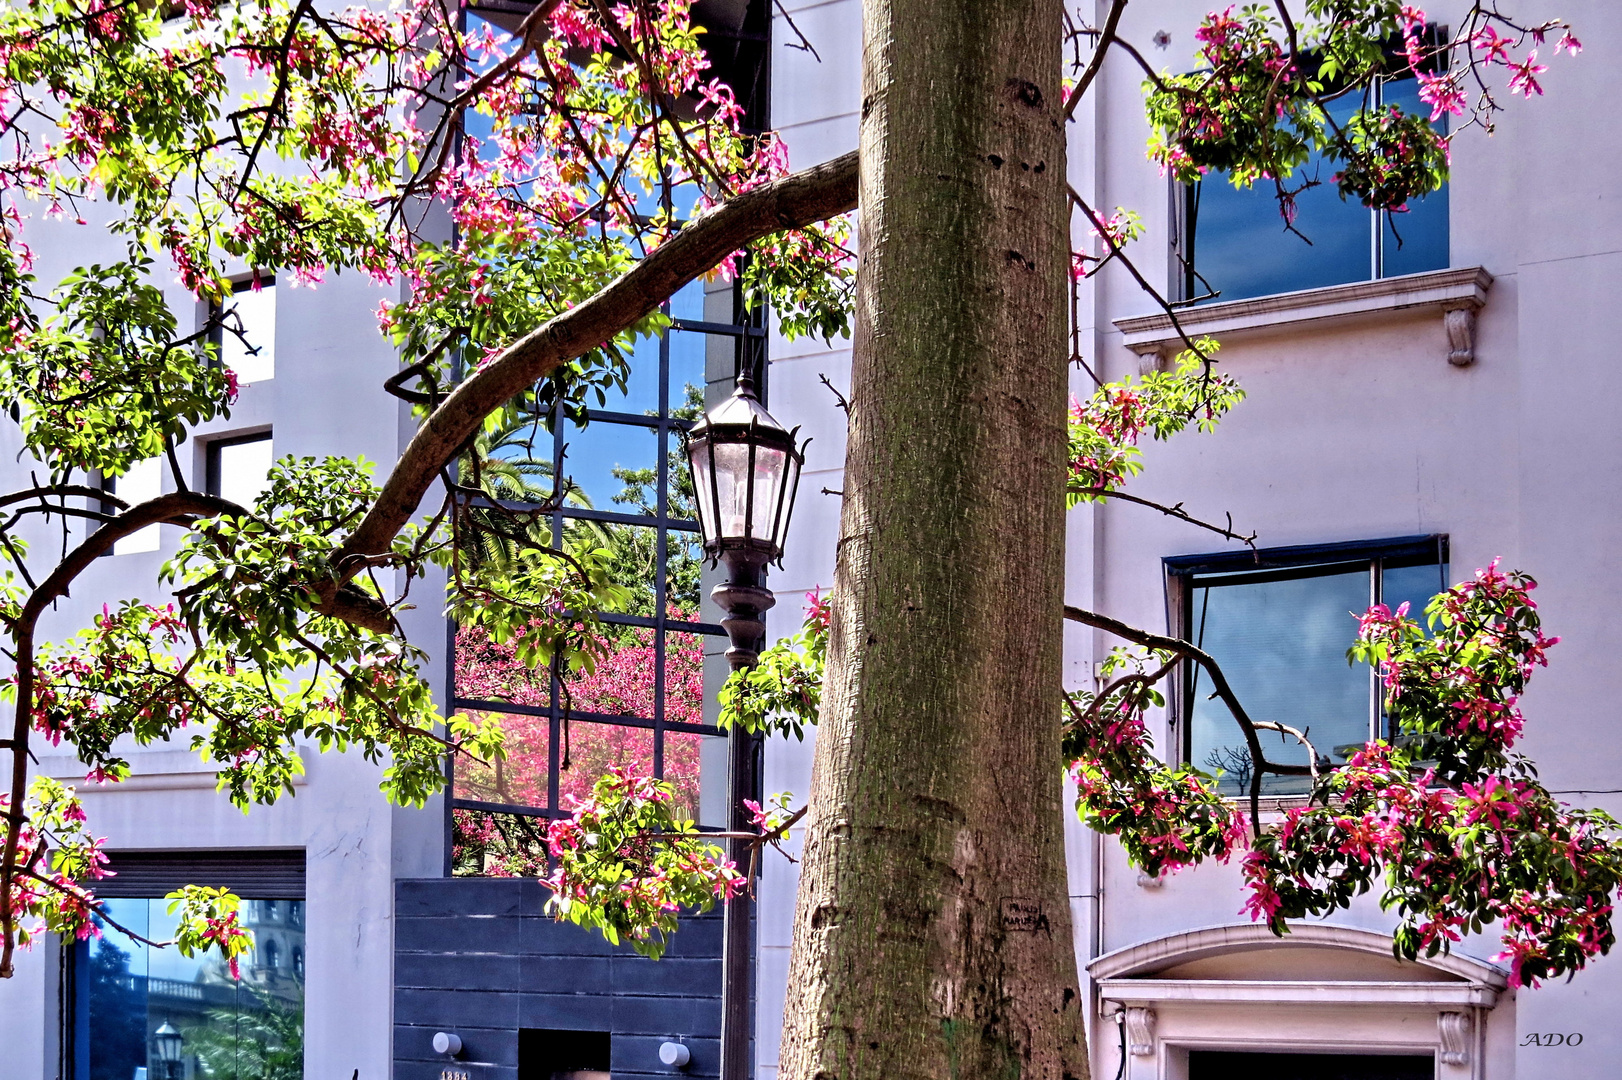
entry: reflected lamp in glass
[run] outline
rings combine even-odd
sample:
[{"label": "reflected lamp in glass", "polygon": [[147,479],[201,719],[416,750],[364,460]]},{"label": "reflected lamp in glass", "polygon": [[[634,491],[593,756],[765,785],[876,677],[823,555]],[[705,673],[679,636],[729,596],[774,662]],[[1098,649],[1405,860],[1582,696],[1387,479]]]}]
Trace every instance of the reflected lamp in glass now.
[{"label": "reflected lamp in glass", "polygon": [[165,1067],[166,1073],[170,1076],[178,1076],[177,1066],[181,1063],[184,1043],[184,1037],[166,1019],[156,1030],[152,1037],[155,1058]]}]

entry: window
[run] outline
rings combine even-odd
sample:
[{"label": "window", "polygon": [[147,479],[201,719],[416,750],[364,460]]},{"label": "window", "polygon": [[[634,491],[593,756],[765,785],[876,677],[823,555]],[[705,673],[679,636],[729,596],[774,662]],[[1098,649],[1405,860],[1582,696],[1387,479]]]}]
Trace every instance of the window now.
[{"label": "window", "polygon": [[[1372,603],[1410,604],[1412,614],[1422,614],[1425,603],[1448,584],[1446,537],[1428,536],[1324,546],[1166,559],[1174,598],[1181,610],[1182,636],[1214,656],[1252,720],[1279,722],[1303,731],[1329,765],[1341,764],[1370,738],[1385,737],[1374,670],[1350,665],[1345,655],[1355,639],[1358,618]],[[1191,663],[1183,670],[1180,718],[1185,758],[1207,772],[1221,772],[1218,789],[1233,796],[1249,792],[1251,758],[1241,732],[1224,704],[1211,696],[1209,678]],[[1274,732],[1260,732],[1265,753],[1278,763],[1307,763],[1306,751],[1292,738]],[[1268,775],[1261,790],[1268,794],[1295,794],[1308,790],[1307,778]]]},{"label": "window", "polygon": [[[163,458],[151,458],[134,464],[120,477],[104,477],[103,488],[128,504],[133,505],[156,498],[162,494],[164,463]],[[112,553],[119,555],[158,551],[160,538],[158,525],[150,525],[115,542]],[[115,509],[108,503],[103,509],[110,512]]]},{"label": "window", "polygon": [[275,278],[260,274],[257,288],[253,279],[235,282],[231,299],[223,306],[225,327],[215,327],[214,336],[220,362],[236,374],[239,384],[253,384],[273,379],[275,371]]},{"label": "window", "polygon": [[[1412,202],[1404,213],[1372,211],[1354,200],[1342,200],[1334,181],[1335,165],[1315,154],[1286,184],[1291,189],[1312,178],[1320,183],[1296,195],[1298,213],[1294,225],[1311,243],[1286,230],[1273,185],[1263,180],[1248,189],[1235,189],[1225,172],[1213,170],[1198,182],[1181,188],[1181,223],[1176,251],[1178,265],[1174,290],[1184,302],[1240,299],[1446,268],[1449,264],[1448,188]],[[1423,112],[1427,108],[1418,101],[1416,79],[1380,80],[1375,92],[1377,106],[1396,104],[1406,112]],[[1330,105],[1329,111],[1335,122],[1343,122],[1363,101],[1350,95]]]},{"label": "window", "polygon": [[207,489],[210,494],[250,508],[266,488],[268,475],[274,460],[272,435],[269,431],[244,436],[214,440],[207,445]]},{"label": "window", "polygon": [[481,452],[511,464],[513,503],[538,502],[552,493],[554,461],[573,486],[551,523],[553,543],[584,535],[615,552],[618,577],[636,596],[628,612],[602,616],[617,635],[611,655],[592,672],[559,676],[526,668],[476,626],[456,632],[452,707],[500,716],[507,735],[508,758],[490,765],[457,761],[453,782],[453,871],[462,874],[516,874],[531,871],[541,856],[539,819],[564,816],[611,766],[670,781],[683,811],[702,825],[724,825],[726,740],[705,713],[706,685],[725,675],[725,632],[701,615],[702,555],[689,472],[679,437],[701,415],[710,383],[714,393],[730,393],[738,365],[750,362],[763,377],[765,330],[744,317],[730,285],[693,283],[666,305],[673,327],[656,339],[644,339],[630,358],[627,388],[589,411],[585,427],[539,418],[492,437]]},{"label": "window", "polygon": [[[303,931],[255,918],[260,906],[246,902],[241,909],[244,925],[255,932],[256,948],[239,960],[240,980],[216,957],[183,958],[173,947],[155,948],[122,933],[104,919],[100,936],[73,944],[68,967],[70,1068],[64,1074],[72,1080],[179,1080],[299,1080],[303,1075]],[[105,900],[109,919],[146,938],[159,941],[172,938],[176,927],[167,899],[120,897]],[[163,1060],[153,1035],[166,1023],[182,1037],[179,1062]],[[290,970],[276,962],[281,951],[291,946],[295,960]]]}]

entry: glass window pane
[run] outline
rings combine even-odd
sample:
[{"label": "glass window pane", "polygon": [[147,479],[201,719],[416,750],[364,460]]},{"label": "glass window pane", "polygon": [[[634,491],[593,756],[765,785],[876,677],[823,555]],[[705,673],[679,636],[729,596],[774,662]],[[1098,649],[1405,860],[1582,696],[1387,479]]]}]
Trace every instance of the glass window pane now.
[{"label": "glass window pane", "polygon": [[1425,608],[1431,598],[1447,588],[1447,569],[1444,563],[1385,569],[1382,576],[1382,602],[1395,612],[1402,603],[1409,604],[1408,616],[1425,626]]},{"label": "glass window pane", "polygon": [[609,626],[608,631],[618,631],[619,635],[610,641],[607,652],[591,670],[572,673],[562,681],[569,694],[564,703],[572,713],[593,713],[605,716],[624,716],[655,719],[654,705],[656,660],[653,641],[655,631],[650,628]]},{"label": "glass window pane", "polygon": [[[302,1076],[305,949],[303,900],[245,900],[240,911],[243,925],[254,932],[255,946],[239,963],[240,979],[217,957],[184,958],[173,948],[152,948],[133,941],[104,922],[102,937],[86,943],[75,962],[81,964],[82,996],[74,1003],[74,1045],[83,1062],[75,1074],[93,1080],[131,1080],[142,1076],[226,1080],[299,1080]],[[164,899],[117,899],[108,902],[108,912],[115,921],[148,938],[172,939],[177,921]],[[162,1055],[155,1036],[160,1029],[178,1036],[178,1062]]]},{"label": "glass window pane", "polygon": [[[1445,186],[1438,191],[1409,203],[1407,213],[1383,214],[1382,261],[1382,276],[1394,276],[1445,268],[1450,265],[1449,240],[1449,189]],[[1411,78],[1385,83],[1382,88],[1382,100],[1388,104],[1396,104],[1406,113],[1428,115],[1429,109],[1418,100],[1416,80]],[[1445,133],[1445,116],[1432,126]]]},{"label": "glass window pane", "polygon": [[567,447],[563,463],[566,474],[580,496],[579,504],[593,509],[632,514],[652,514],[656,513],[658,449],[658,437],[655,429],[634,425],[619,424],[598,420],[582,428],[568,425],[565,435]]},{"label": "glass window pane", "polygon": [[546,819],[458,808],[453,810],[452,839],[452,876],[535,877],[544,874],[547,868],[544,834]]},{"label": "glass window pane", "polygon": [[698,634],[667,631],[665,635],[665,680],[664,719],[668,722],[704,724],[704,637]]},{"label": "glass window pane", "polygon": [[[80,1051],[88,1057],[88,1080],[129,1080],[148,1065],[147,1040],[148,947],[123,935],[106,922],[101,922],[102,936],[90,939],[79,955],[87,965],[81,975],[85,998],[76,1019],[80,1023],[75,1033]],[[148,905],[146,900],[114,899],[104,902],[110,919],[136,933],[149,938],[147,918]]]},{"label": "glass window pane", "polygon": [[485,713],[468,710],[466,714],[475,719],[495,718],[500,721],[505,737],[506,759],[483,762],[459,754],[455,761],[453,798],[545,809],[548,805],[548,780],[550,765],[550,721],[549,717],[515,713]]},{"label": "glass window pane", "polygon": [[[132,506],[158,497],[162,494],[163,476],[163,458],[151,458],[132,465],[125,474],[111,481],[111,490],[122,500]],[[159,549],[159,526],[151,525],[115,542],[114,553],[119,555],[155,551]]]},{"label": "glass window pane", "polygon": [[699,534],[673,530],[666,533],[666,617],[683,621],[700,621],[701,579],[703,552]]},{"label": "glass window pane", "polygon": [[[1194,585],[1189,623],[1193,639],[1217,660],[1236,694],[1253,720],[1279,722],[1306,732],[1319,752],[1338,764],[1370,737],[1371,681],[1367,667],[1349,665],[1345,655],[1355,636],[1356,616],[1368,608],[1371,586],[1370,569],[1361,568],[1309,577],[1279,578],[1235,584]],[[1222,790],[1233,795],[1249,789],[1249,755],[1239,729],[1220,700],[1211,700],[1209,679],[1192,674],[1190,746],[1193,765],[1211,771],[1223,769]],[[1307,763],[1306,751],[1291,737],[1262,731],[1263,751],[1280,763]],[[1310,783],[1304,778],[1269,776],[1262,790],[1269,793],[1305,791]]]},{"label": "glass window pane", "polygon": [[691,282],[676,293],[670,300],[670,313],[673,318],[686,320],[703,321],[705,317],[704,305],[705,289],[705,282],[700,279]]},{"label": "glass window pane", "polygon": [[568,768],[562,768],[560,759],[559,787],[560,807],[565,810],[589,796],[597,781],[611,769],[616,768],[632,775],[649,776],[653,775],[655,731],[649,729],[575,719],[568,726]]},{"label": "glass window pane", "polygon": [[274,461],[273,441],[268,436],[247,441],[220,443],[211,448],[214,457],[213,480],[214,494],[244,507],[251,507],[267,486],[268,474]]},{"label": "glass window pane", "polygon": [[681,815],[703,826],[726,827],[727,737],[668,731],[663,734],[664,779],[675,789],[675,803]]},{"label": "glass window pane", "polygon": [[547,707],[550,699],[550,670],[546,667],[533,668],[517,659],[513,642],[497,643],[482,626],[460,627],[456,637],[453,694],[462,699],[508,702],[534,707]]},{"label": "glass window pane", "polygon": [[[256,291],[250,285],[234,293],[229,303],[221,336],[220,360],[225,366],[235,373],[240,384],[251,384],[269,380],[274,377],[275,331],[275,284],[266,284]],[[242,336],[235,333],[239,322]],[[235,308],[234,318],[229,312],[229,308]]]},{"label": "glass window pane", "polygon": [[[521,502],[542,502],[552,499],[555,487],[552,462],[555,440],[554,434],[531,413],[510,426],[491,433],[481,432],[475,442],[474,451],[481,459],[479,478],[483,486],[504,499]],[[476,480],[471,467],[463,465],[463,481],[470,484]]]},{"label": "glass window pane", "polygon": [[637,339],[631,350],[625,354],[628,369],[625,389],[608,388],[601,397],[594,391],[588,395],[587,404],[590,408],[641,415],[656,416],[659,407],[660,341],[659,337],[645,337]]},{"label": "glass window pane", "polygon": [[669,407],[673,416],[679,419],[697,420],[704,412],[704,392],[706,384],[706,359],[708,352],[717,349],[725,349],[729,358],[732,354],[732,340],[723,336],[673,330],[670,334],[670,376]]},{"label": "glass window pane", "polygon": [[648,617],[655,613],[655,586],[657,579],[657,530],[651,526],[635,526],[578,519],[567,519],[565,525],[565,537],[570,542],[583,542],[611,552],[611,576],[615,582],[631,591],[630,603],[624,613]]},{"label": "glass window pane", "polygon": [[[1372,213],[1355,200],[1342,200],[1333,178],[1337,167],[1314,154],[1285,184],[1293,189],[1309,178],[1319,180],[1318,185],[1297,193],[1295,227],[1307,239],[1286,230],[1273,183],[1261,180],[1248,189],[1235,189],[1224,172],[1213,170],[1194,186],[1188,205],[1189,257],[1211,290],[1219,290],[1224,301],[1365,280],[1372,277]],[[1346,120],[1360,102],[1349,97],[1330,106],[1336,121]],[[1202,295],[1207,287],[1196,280],[1193,295]]]}]

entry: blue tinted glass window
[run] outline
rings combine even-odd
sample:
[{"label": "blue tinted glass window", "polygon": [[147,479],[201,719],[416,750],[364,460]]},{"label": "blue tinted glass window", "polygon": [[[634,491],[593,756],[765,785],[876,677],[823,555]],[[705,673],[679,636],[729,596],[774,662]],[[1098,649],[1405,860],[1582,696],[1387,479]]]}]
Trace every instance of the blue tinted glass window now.
[{"label": "blue tinted glass window", "polygon": [[[1371,737],[1378,689],[1367,666],[1349,664],[1346,653],[1355,639],[1358,617],[1372,604],[1376,586],[1383,601],[1392,607],[1407,601],[1412,616],[1420,617],[1429,598],[1446,587],[1447,565],[1433,561],[1413,566],[1384,566],[1378,561],[1363,561],[1276,571],[1194,574],[1187,587],[1186,637],[1214,656],[1251,720],[1278,722],[1305,732],[1319,754],[1321,767],[1342,764]],[[1233,797],[1249,793],[1251,758],[1239,728],[1222,700],[1213,698],[1207,673],[1192,665],[1185,671],[1188,760],[1207,773],[1221,772],[1218,789]],[[1307,753],[1294,738],[1267,731],[1259,733],[1266,757],[1281,764],[1307,764]],[[1267,776],[1261,790],[1270,796],[1305,792],[1311,785],[1307,778]]]},{"label": "blue tinted glass window", "polygon": [[[172,939],[177,925],[165,899],[119,899],[105,901],[107,919],[97,921],[101,934],[77,945],[72,963],[71,1051],[73,1080],[303,1080],[304,901],[244,902],[240,910],[243,925],[254,932],[255,948],[239,959],[239,978],[218,957],[182,957],[174,947],[152,947],[121,932],[114,924],[155,942]],[[298,956],[299,963],[289,966],[283,957]]]},{"label": "blue tinted glass window", "polygon": [[[1315,154],[1284,186],[1292,191],[1310,180],[1318,183],[1296,193],[1295,233],[1286,226],[1274,186],[1264,180],[1247,189],[1234,188],[1225,172],[1213,171],[1187,189],[1180,272],[1184,297],[1191,300],[1235,300],[1437,269],[1449,266],[1447,188],[1412,202],[1405,213],[1377,214],[1354,200],[1342,199],[1335,184],[1336,166]],[[1386,82],[1379,91],[1382,104],[1395,104],[1410,112],[1423,111],[1413,79]],[[1348,97],[1331,105],[1331,116],[1343,122],[1362,102]],[[1381,229],[1378,245],[1374,233],[1377,220]]]},{"label": "blue tinted glass window", "polygon": [[[1346,745],[1361,746],[1370,736],[1370,681],[1367,668],[1350,668],[1344,655],[1355,634],[1356,618],[1372,600],[1370,568],[1366,565],[1307,577],[1236,577],[1231,584],[1217,577],[1192,589],[1191,627],[1194,642],[1214,657],[1252,720],[1278,722],[1303,731],[1321,754],[1341,763]],[[1236,794],[1249,789],[1250,756],[1239,729],[1221,700],[1210,699],[1209,682],[1193,674],[1190,725],[1191,761],[1203,770],[1223,772],[1222,790]],[[1261,736],[1265,756],[1281,763],[1307,764],[1307,753],[1293,738],[1265,731]],[[1268,776],[1262,789],[1269,793],[1304,791],[1309,786],[1303,778]]]},{"label": "blue tinted glass window", "polygon": [[[1449,209],[1448,188],[1444,185],[1440,190],[1409,203],[1406,212],[1382,214],[1381,261],[1381,277],[1387,277],[1446,268],[1449,264]],[[1418,100],[1416,80],[1405,79],[1384,84],[1382,92],[1384,103],[1398,105],[1405,113],[1423,113],[1429,108]],[[1438,130],[1445,130],[1445,116],[1435,124]]]}]

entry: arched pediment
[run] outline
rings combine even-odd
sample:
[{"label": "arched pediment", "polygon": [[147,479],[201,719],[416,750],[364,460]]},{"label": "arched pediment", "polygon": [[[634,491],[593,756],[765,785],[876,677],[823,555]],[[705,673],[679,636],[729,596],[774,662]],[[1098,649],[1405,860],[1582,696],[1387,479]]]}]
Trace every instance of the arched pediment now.
[{"label": "arched pediment", "polygon": [[1233,982],[1321,980],[1342,983],[1467,983],[1497,992],[1507,987],[1507,976],[1493,965],[1455,953],[1403,962],[1393,957],[1389,934],[1353,927],[1323,923],[1293,925],[1290,933],[1279,938],[1263,924],[1233,924],[1208,927],[1153,939],[1104,954],[1088,964],[1089,975],[1098,982],[1140,979],[1192,981],[1220,980]]}]

